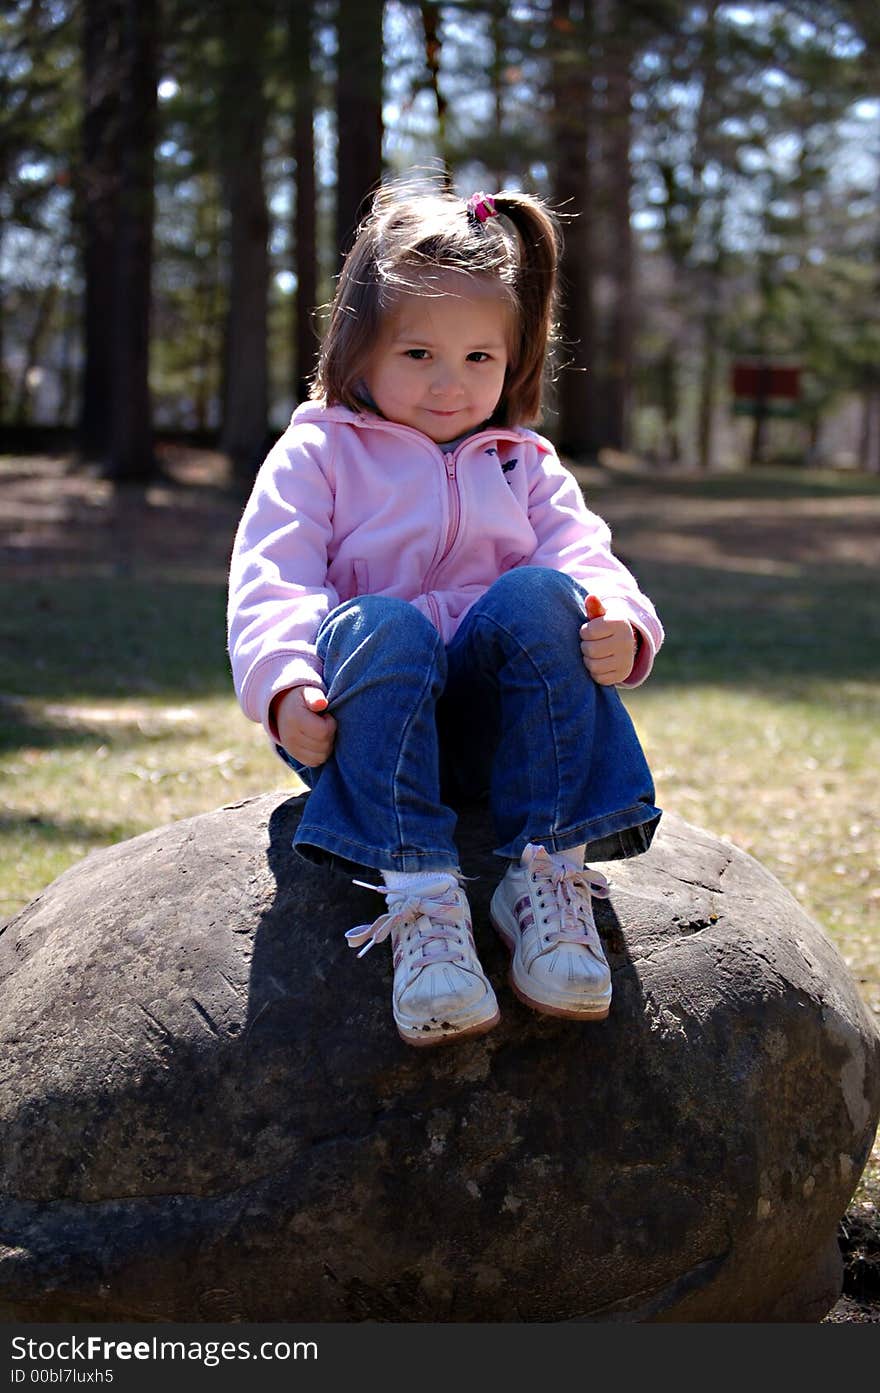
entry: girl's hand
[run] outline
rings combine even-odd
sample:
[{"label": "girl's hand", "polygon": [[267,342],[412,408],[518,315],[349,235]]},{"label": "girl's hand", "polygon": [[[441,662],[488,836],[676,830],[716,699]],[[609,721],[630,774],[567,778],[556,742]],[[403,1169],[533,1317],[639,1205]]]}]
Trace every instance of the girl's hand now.
[{"label": "girl's hand", "polygon": [[324,763],[332,751],[336,730],[336,721],[326,710],[328,703],[325,693],[316,687],[302,686],[289,689],[273,702],[272,713],[279,736],[279,742],[295,760],[307,767],[316,767]]},{"label": "girl's hand", "polygon": [[586,599],[585,608],[588,620],[580,629],[581,650],[585,667],[595,681],[601,685],[614,685],[624,681],[630,674],[634,664],[636,649],[635,631],[627,620],[614,620],[605,617],[605,609],[598,597],[591,594]]}]

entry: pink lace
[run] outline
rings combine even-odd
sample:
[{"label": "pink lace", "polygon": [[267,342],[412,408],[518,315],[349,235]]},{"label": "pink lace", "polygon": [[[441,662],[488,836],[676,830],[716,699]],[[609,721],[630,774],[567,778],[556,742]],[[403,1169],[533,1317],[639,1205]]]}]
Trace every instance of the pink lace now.
[{"label": "pink lace", "polygon": [[450,892],[450,880],[445,878],[415,895],[391,892],[384,885],[378,886],[359,881],[352,883],[386,894],[390,911],[380,916],[370,925],[361,925],[347,931],[345,937],[350,947],[359,948],[358,959],[389,936],[415,928],[415,938],[426,962],[462,961],[461,945],[449,943],[451,927],[462,930],[463,911],[456,899],[442,898]]},{"label": "pink lace", "polygon": [[591,897],[606,898],[610,895],[609,883],[602,874],[586,866],[582,870],[554,861],[544,847],[529,845],[523,852],[522,863],[529,873],[536,875],[552,896],[559,923],[551,928],[551,943],[570,942],[592,945],[597,934],[592,915]]}]

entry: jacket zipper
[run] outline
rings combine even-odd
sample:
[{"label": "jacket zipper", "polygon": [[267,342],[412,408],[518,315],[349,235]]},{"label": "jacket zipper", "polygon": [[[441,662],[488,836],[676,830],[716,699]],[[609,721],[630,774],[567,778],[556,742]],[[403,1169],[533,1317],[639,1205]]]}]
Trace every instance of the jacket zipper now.
[{"label": "jacket zipper", "polygon": [[444,459],[448,481],[452,488],[450,511],[450,518],[443,552],[434,569],[438,569],[443,563],[451,552],[459,531],[461,516],[461,500],[457,477],[457,455],[448,456]]},{"label": "jacket zipper", "polygon": [[437,627],[439,628],[439,607],[430,590],[437,573],[452,551],[460,529],[461,515],[461,501],[456,469],[457,469],[457,451],[454,455],[445,454],[443,460],[447,482],[451,487],[449,519],[442,551],[426,576],[424,582],[429,605]]}]

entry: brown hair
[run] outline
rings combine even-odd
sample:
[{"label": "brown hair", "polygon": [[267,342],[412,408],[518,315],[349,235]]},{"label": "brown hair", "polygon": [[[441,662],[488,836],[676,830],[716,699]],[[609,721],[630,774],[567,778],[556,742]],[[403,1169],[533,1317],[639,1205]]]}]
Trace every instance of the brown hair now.
[{"label": "brown hair", "polygon": [[492,421],[505,425],[528,425],[540,420],[545,362],[555,329],[554,316],[561,238],[556,217],[538,198],[512,190],[491,195],[499,216],[480,221],[463,200],[437,188],[418,188],[410,181],[387,184],[376,193],[371,210],[361,225],[341,271],[310,397],[359,410],[363,409],[355,389],[378,337],[383,315],[393,306],[395,294],[408,289],[430,293],[430,276],[452,271],[496,281],[509,290],[515,320],[504,387]]}]

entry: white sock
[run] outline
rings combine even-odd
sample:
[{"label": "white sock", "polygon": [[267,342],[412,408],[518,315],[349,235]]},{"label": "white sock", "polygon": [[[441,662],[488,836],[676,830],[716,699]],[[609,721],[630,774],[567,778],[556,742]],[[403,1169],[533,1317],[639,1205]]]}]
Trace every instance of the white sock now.
[{"label": "white sock", "polygon": [[553,858],[558,858],[578,870],[582,870],[584,866],[586,847],[586,843],[578,846],[552,853]]},{"label": "white sock", "polygon": [[440,877],[451,876],[457,877],[458,873],[457,868],[449,867],[441,870],[413,872],[401,872],[393,870],[381,870],[382,878],[387,888],[396,892],[417,893],[436,882]]},{"label": "white sock", "polygon": [[578,870],[583,869],[586,850],[586,843],[560,851],[548,851],[548,855],[558,864],[562,864],[573,867]]}]

